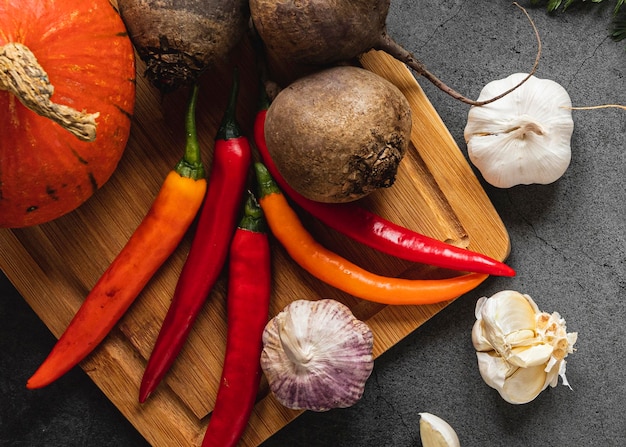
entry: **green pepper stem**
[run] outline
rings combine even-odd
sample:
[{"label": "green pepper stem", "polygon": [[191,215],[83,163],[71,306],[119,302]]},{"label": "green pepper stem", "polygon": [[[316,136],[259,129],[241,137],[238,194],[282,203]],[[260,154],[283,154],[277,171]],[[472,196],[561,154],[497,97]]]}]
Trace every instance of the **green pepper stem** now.
[{"label": "green pepper stem", "polygon": [[254,167],[256,175],[259,192],[259,196],[261,198],[274,193],[282,193],[277,184],[264,164],[259,162],[254,163]]},{"label": "green pepper stem", "polygon": [[195,115],[199,88],[197,84],[193,84],[186,113],[185,120],[186,141],[184,154],[182,158],[175,167],[175,171],[182,176],[197,180],[205,177],[205,173],[204,166],[201,159],[201,154],[197,134]]},{"label": "green pepper stem", "polygon": [[248,196],[244,206],[244,214],[238,226],[241,229],[263,233],[267,232],[267,226],[262,209],[255,196],[251,191],[248,191]]},{"label": "green pepper stem", "polygon": [[241,137],[242,133],[236,119],[236,108],[239,89],[239,75],[236,67],[233,74],[233,84],[231,90],[228,104],[219,129],[216,136],[216,139],[227,140]]}]

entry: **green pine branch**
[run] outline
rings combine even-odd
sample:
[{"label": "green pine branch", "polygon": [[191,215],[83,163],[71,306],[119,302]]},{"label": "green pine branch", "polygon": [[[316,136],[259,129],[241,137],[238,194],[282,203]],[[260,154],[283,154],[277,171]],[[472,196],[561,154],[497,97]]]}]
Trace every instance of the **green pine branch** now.
[{"label": "green pine branch", "polygon": [[[626,6],[622,10],[622,6],[626,5],[626,0],[615,0],[615,3],[613,11],[613,18],[612,29],[610,35],[616,41],[620,41],[626,39]],[[575,4],[581,4],[587,0],[531,0],[531,4],[546,3],[547,11],[552,12],[559,10],[566,11],[571,6]],[[606,0],[591,0],[592,3],[601,3]]]},{"label": "green pine branch", "polygon": [[625,11],[615,16],[612,26],[611,37],[616,41],[620,41],[626,39],[626,11]]}]

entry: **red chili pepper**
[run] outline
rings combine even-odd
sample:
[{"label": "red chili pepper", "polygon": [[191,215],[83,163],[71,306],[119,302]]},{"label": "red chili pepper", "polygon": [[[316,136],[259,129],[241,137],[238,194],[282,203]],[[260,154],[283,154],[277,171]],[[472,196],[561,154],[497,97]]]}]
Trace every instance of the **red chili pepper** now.
[{"label": "red chili pepper", "polygon": [[131,305],[149,280],[176,248],[200,209],[206,190],[206,181],[197,140],[194,117],[198,89],[194,86],[186,117],[187,142],[184,156],[166,178],[150,209],[123,248],[93,287],[74,317],[47,357],[27,383],[27,388],[32,389],[46,386],[63,375],[86,357],[102,341]]},{"label": "red chili pepper", "polygon": [[177,283],[172,301],[164,320],[142,378],[138,400],[143,403],[158,385],[177,357],[185,342],[196,318],[215,283],[225,263],[230,242],[236,229],[239,210],[251,161],[251,150],[247,138],[243,136],[236,121],[236,104],[238,92],[238,79],[236,75],[234,81],[228,106],[216,137],[212,163],[207,194],[200,214],[191,247]]},{"label": "red chili pepper", "polygon": [[223,447],[236,446],[246,427],[255,402],[261,377],[260,358],[262,347],[262,334],[269,317],[269,305],[271,293],[270,250],[266,226],[262,211],[254,196],[250,194],[245,206],[245,213],[234,236],[230,247],[229,262],[229,276],[227,302],[227,335],[225,355],[221,379],[215,403],[201,447]]},{"label": "red chili pepper", "polygon": [[262,88],[263,100],[254,122],[254,140],[267,168],[283,192],[303,209],[328,226],[363,244],[393,256],[411,261],[459,271],[482,273],[498,276],[515,276],[515,271],[507,265],[483,254],[460,248],[410,230],[387,220],[369,211],[353,202],[338,204],[317,202],[306,198],[290,187],[281,175],[271,159],[265,140],[264,129],[269,101]]}]

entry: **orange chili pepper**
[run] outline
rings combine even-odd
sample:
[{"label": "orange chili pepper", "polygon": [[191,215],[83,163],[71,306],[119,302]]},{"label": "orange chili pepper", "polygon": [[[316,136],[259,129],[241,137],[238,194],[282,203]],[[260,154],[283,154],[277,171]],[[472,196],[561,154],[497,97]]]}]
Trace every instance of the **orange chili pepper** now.
[{"label": "orange chili pepper", "polygon": [[305,229],[295,211],[291,208],[266,168],[262,163],[254,163],[260,193],[259,201],[274,237],[282,244],[294,261],[311,274],[326,283],[356,297],[379,303],[393,305],[416,305],[431,304],[451,300],[475,288],[490,275],[475,273],[444,279],[408,279],[381,276],[366,270],[324,247]]},{"label": "orange chili pepper", "polygon": [[166,177],[149,211],[122,249],[94,286],[72,320],[47,357],[27,383],[29,389],[41,388],[56,380],[84,359],[106,336],[124,314],[150,279],[176,248],[195,217],[202,203],[207,186],[196,135],[194,114],[198,87],[194,87],[186,117],[187,143],[184,157]]}]

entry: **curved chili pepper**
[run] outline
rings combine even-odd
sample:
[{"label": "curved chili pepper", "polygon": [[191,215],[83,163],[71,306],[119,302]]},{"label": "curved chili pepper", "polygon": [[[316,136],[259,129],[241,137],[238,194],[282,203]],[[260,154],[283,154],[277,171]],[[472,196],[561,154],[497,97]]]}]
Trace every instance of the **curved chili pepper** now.
[{"label": "curved chili pepper", "polygon": [[410,230],[387,220],[369,211],[353,202],[349,203],[336,204],[313,201],[304,197],[287,184],[272,161],[265,140],[264,129],[269,101],[263,91],[262,103],[254,121],[254,137],[255,143],[267,168],[285,194],[291,198],[296,204],[328,226],[363,244],[382,252],[406,260],[459,271],[485,273],[496,276],[515,276],[515,271],[507,265],[488,256],[452,245]]},{"label": "curved chili pepper", "polygon": [[269,317],[269,305],[271,293],[270,249],[265,222],[262,211],[253,195],[251,193],[245,205],[245,213],[236,231],[230,246],[228,291],[227,300],[227,340],[222,375],[213,411],[201,447],[232,447],[236,446],[247,425],[258,391],[261,377],[260,358],[262,347],[262,334]]},{"label": "curved chili pepper", "polygon": [[475,288],[487,278],[487,274],[472,273],[452,278],[432,280],[415,280],[380,276],[367,271],[319,244],[303,226],[294,210],[290,206],[266,167],[261,163],[255,163],[255,170],[260,191],[259,200],[269,226],[273,234],[290,255],[294,261],[311,274],[324,282],[353,296],[378,303],[396,305],[416,305],[436,303],[453,299]]},{"label": "curved chili pepper", "polygon": [[230,242],[237,226],[237,220],[251,161],[251,149],[247,138],[243,136],[235,117],[238,88],[238,80],[236,74],[228,105],[216,137],[207,193],[199,218],[189,253],[178,280],[171,303],[162,325],[142,378],[139,394],[139,401],[144,402],[157,386],[170,368],[182,348],[201,309],[216,281],[225,263]]},{"label": "curved chili pepper", "polygon": [[106,336],[134,301],[144,287],[164,262],[174,251],[197,214],[206,191],[206,182],[204,168],[202,164],[195,126],[195,110],[199,88],[193,87],[185,121],[187,138],[184,156],[166,177],[150,209],[125,245],[94,286],[48,356],[28,381],[27,388],[32,389],[43,387],[56,380],[85,358]]}]

